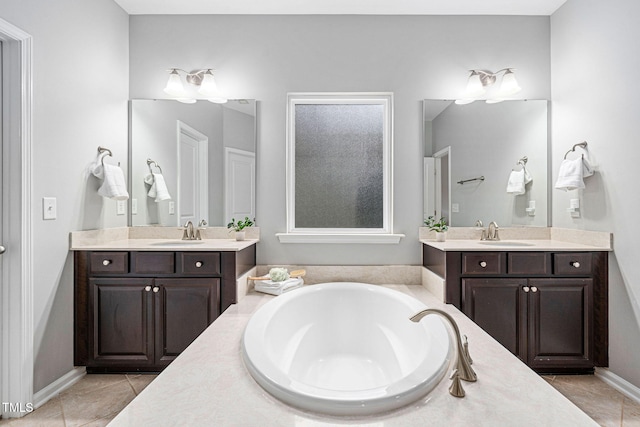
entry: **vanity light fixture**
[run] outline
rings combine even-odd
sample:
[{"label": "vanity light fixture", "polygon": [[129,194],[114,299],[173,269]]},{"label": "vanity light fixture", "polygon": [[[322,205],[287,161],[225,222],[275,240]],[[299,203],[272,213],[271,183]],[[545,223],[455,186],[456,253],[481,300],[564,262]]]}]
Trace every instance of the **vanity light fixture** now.
[{"label": "vanity light fixture", "polygon": [[470,70],[470,74],[467,83],[463,98],[456,100],[455,103],[461,105],[468,104],[473,102],[486,92],[486,87],[493,85],[497,81],[497,76],[503,73],[501,83],[496,96],[486,100],[487,103],[495,103],[503,101],[507,97],[520,91],[521,89],[515,77],[514,68],[505,68],[495,72],[480,70]]},{"label": "vanity light fixture", "polygon": [[164,92],[174,97],[177,101],[185,103],[192,103],[197,102],[195,98],[189,95],[189,91],[185,87],[182,82],[179,71],[185,73],[185,79],[187,83],[194,86],[198,86],[197,92],[204,98],[214,103],[226,103],[227,99],[220,92],[215,81],[212,69],[201,69],[190,72],[177,68],[173,68],[169,70],[169,78],[166,86]]}]

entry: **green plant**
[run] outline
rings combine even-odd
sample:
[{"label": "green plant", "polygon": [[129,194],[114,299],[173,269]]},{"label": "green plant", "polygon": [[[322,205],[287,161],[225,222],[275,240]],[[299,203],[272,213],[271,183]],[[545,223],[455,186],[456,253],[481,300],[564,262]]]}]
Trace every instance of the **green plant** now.
[{"label": "green plant", "polygon": [[246,219],[236,221],[233,217],[232,220],[229,224],[228,222],[227,228],[235,230],[237,232],[242,231],[244,228],[253,226],[254,225],[254,221],[253,221],[247,217],[244,218]]},{"label": "green plant", "polygon": [[429,216],[428,218],[424,220],[424,223],[426,227],[433,231],[438,232],[444,232],[448,230],[448,226],[447,226],[445,218],[443,217],[436,221],[435,217],[433,216]]}]

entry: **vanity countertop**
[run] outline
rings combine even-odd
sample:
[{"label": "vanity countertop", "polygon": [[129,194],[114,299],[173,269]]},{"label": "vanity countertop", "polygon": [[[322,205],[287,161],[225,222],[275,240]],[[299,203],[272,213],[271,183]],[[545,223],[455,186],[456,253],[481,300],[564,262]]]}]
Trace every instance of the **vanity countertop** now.
[{"label": "vanity countertop", "polygon": [[445,310],[455,318],[463,334],[467,335],[478,381],[473,383],[462,382],[467,396],[462,399],[452,397],[448,391],[450,381],[445,379],[427,396],[404,408],[377,416],[359,417],[333,417],[308,413],[285,405],[271,396],[258,385],[245,369],[241,356],[241,338],[248,320],[259,307],[274,297],[252,291],[237,304],[231,306],[138,396],[112,420],[109,426],[115,427],[148,425],[159,426],[187,425],[192,426],[276,426],[280,427],[307,426],[327,427],[337,425],[345,425],[399,427],[425,425],[512,425],[516,423],[520,426],[558,425],[567,426],[598,426],[595,422],[460,312],[450,305],[444,305],[422,286],[386,285],[384,286],[413,296],[429,306]]},{"label": "vanity countertop", "polygon": [[168,239],[123,239],[97,243],[90,242],[82,243],[72,243],[70,249],[75,251],[88,250],[111,251],[239,251],[256,244],[259,240],[251,239],[237,241],[234,239],[214,239],[192,240]]},{"label": "vanity countertop", "polygon": [[611,246],[597,245],[593,245],[557,240],[512,240],[486,241],[466,239],[449,239],[443,242],[425,239],[420,239],[420,242],[442,251],[543,251],[553,251],[557,252],[568,251],[612,251]]}]

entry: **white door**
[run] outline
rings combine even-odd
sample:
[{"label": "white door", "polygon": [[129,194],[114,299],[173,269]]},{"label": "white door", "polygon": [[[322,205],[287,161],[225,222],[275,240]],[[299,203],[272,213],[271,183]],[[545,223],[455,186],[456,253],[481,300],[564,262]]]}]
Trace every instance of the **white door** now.
[{"label": "white door", "polygon": [[247,217],[253,220],[255,217],[255,153],[227,147],[225,150],[225,211],[227,223],[234,219],[238,220]]},{"label": "white door", "polygon": [[430,216],[436,216],[436,186],[435,159],[432,157],[425,157],[424,160],[424,200],[423,219],[426,219]]},{"label": "white door", "polygon": [[208,137],[200,132],[182,122],[178,121],[178,150],[177,193],[176,198],[178,214],[178,225],[182,226],[189,220],[196,226],[200,220],[209,221],[208,212]]}]

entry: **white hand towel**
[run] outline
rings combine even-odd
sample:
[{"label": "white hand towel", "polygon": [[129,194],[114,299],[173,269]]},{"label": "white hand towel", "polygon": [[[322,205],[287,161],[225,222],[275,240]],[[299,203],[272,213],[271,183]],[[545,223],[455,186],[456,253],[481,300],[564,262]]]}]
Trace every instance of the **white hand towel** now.
[{"label": "white hand towel", "polygon": [[532,178],[528,171],[524,168],[518,171],[512,170],[509,177],[507,188],[507,193],[511,193],[517,195],[525,194],[526,190],[525,185],[532,181]]},{"label": "white hand towel", "polygon": [[147,175],[143,181],[151,186],[148,192],[148,197],[155,199],[155,202],[159,202],[165,200],[171,200],[171,197],[168,191],[163,175],[158,173],[153,173]]},{"label": "white hand towel", "polygon": [[256,281],[254,285],[255,290],[260,292],[267,293],[273,295],[281,295],[281,294],[298,288],[303,286],[304,282],[302,278],[291,278],[281,282],[274,282],[270,280],[266,280]]},{"label": "white hand towel", "polygon": [[127,191],[123,170],[118,166],[106,164],[102,165],[103,182],[97,193],[103,197],[118,200],[126,200],[130,197]]},{"label": "white hand towel", "polygon": [[564,159],[560,166],[558,178],[555,185],[555,189],[560,189],[566,191],[585,188],[585,186],[583,178],[593,175],[593,170],[588,161],[582,156],[575,159]]},{"label": "white hand towel", "polygon": [[92,174],[96,177],[100,179],[104,179],[103,157],[107,154],[105,153],[99,153],[94,161],[90,166],[89,169]]}]

